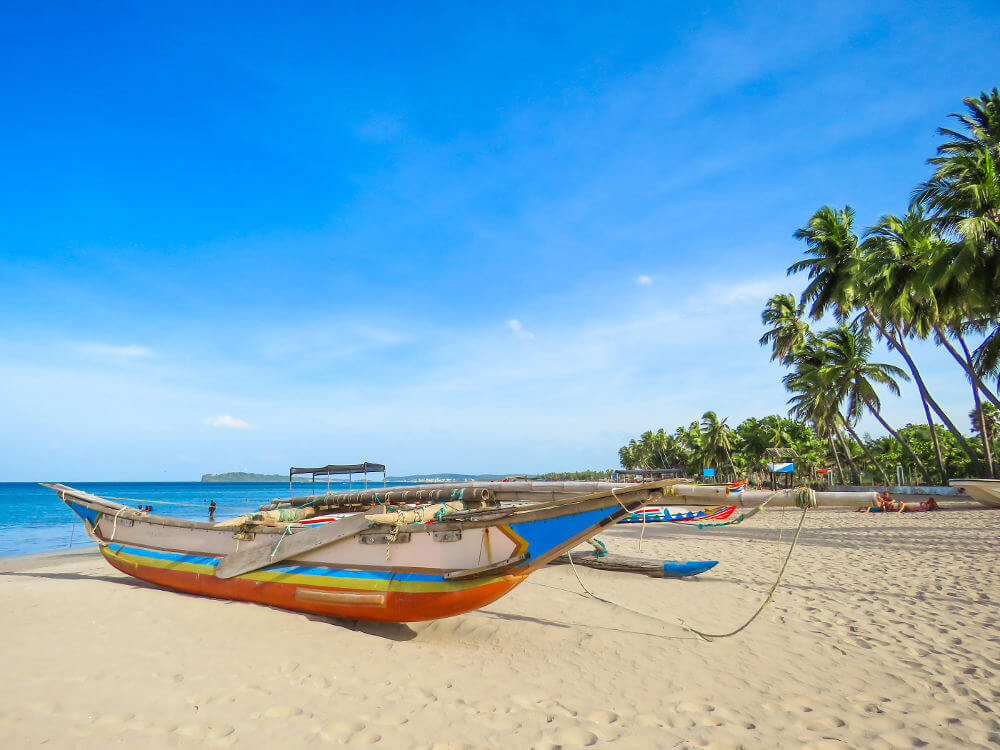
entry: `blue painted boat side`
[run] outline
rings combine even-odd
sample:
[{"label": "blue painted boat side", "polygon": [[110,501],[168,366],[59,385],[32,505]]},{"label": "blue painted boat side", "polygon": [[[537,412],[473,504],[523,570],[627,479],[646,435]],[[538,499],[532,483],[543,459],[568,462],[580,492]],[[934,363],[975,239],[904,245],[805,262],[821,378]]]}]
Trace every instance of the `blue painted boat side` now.
[{"label": "blue painted boat side", "polygon": [[528,543],[527,551],[531,559],[537,559],[581,533],[594,526],[615,513],[619,508],[609,507],[550,519],[513,524],[508,527]]},{"label": "blue painted boat side", "polygon": [[68,498],[64,500],[64,501],[68,507],[82,519],[93,525],[96,521],[98,515],[99,515],[97,511],[76,502]]},{"label": "blue painted boat side", "polygon": [[719,561],[663,561],[663,568],[664,577],[674,577],[678,578],[691,576],[706,572],[717,565]]}]

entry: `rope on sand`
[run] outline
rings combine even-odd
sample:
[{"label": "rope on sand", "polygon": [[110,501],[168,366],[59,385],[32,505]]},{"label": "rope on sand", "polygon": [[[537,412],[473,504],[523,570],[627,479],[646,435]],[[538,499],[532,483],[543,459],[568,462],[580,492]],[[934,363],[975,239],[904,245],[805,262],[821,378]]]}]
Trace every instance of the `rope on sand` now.
[{"label": "rope on sand", "polygon": [[[807,488],[799,488],[796,497],[796,505],[801,508],[802,512],[796,532],[782,566],[775,580],[763,602],[750,618],[740,626],[731,632],[719,634],[706,633],[693,628],[680,620],[683,627],[706,641],[711,641],[736,635],[748,627],[763,611],[770,604],[787,568],[788,563],[797,544],[808,509],[817,507],[815,492]],[[587,596],[599,601],[659,622],[665,624],[673,624],[654,615],[648,614],[595,594],[584,584],[576,568],[570,551],[567,555],[576,579]],[[765,503],[772,499],[768,498]]]},{"label": "rope on sand", "polygon": [[800,488],[796,496],[796,505],[802,509],[797,530],[775,581],[761,605],[747,621],[734,630],[726,633],[716,634],[706,633],[693,628],[682,622],[685,628],[705,640],[710,641],[736,635],[748,627],[764,610],[772,601],[775,593],[780,583],[799,538],[808,509],[817,507],[817,501],[813,490],[806,488]]}]

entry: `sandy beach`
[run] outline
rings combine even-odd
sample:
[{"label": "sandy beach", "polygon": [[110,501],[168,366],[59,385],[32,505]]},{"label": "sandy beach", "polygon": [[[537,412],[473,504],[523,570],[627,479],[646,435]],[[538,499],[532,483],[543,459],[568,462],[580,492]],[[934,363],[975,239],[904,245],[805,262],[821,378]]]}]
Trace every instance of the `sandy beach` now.
[{"label": "sandy beach", "polygon": [[[684,627],[726,632],[750,616],[773,581],[799,517],[796,510],[774,510],[740,525],[701,531],[661,525],[646,527],[641,554],[655,558],[720,560],[715,570],[690,580],[664,580],[578,568],[589,589],[645,615],[585,597],[570,567],[552,565],[499,601],[479,611],[437,622],[395,625],[335,621],[256,605],[175,594],[127,577],[110,568],[94,551],[0,559],[0,632],[4,667],[0,690],[0,733],[5,747],[205,746],[300,747],[335,744],[397,748],[754,747],[963,747],[1000,745],[1000,625],[996,616],[1000,593],[1000,512],[983,510],[872,516],[832,510],[811,511],[781,589],[761,617],[737,637],[706,643]],[[611,550],[636,555],[640,526],[618,527],[602,536]]]}]

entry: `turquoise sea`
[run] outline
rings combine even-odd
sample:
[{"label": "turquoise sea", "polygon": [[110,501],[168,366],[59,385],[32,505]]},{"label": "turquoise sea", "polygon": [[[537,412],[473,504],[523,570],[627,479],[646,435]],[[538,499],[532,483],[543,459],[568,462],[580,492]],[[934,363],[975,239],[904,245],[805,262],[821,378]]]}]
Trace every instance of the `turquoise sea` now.
[{"label": "turquoise sea", "polygon": [[[153,513],[195,520],[208,520],[208,503],[213,498],[217,505],[215,520],[221,520],[254,510],[261,504],[275,498],[288,498],[288,483],[135,482],[125,483],[61,482],[102,497],[129,498],[118,502],[134,505],[148,504],[153,506]],[[0,557],[28,554],[92,545],[80,521],[53,492],[34,483],[0,483]],[[308,495],[311,491],[310,483],[295,483],[295,495]],[[348,483],[331,483],[331,489],[348,489]],[[316,482],[316,493],[326,491],[326,483]],[[356,481],[352,486],[358,488],[364,485]]]}]

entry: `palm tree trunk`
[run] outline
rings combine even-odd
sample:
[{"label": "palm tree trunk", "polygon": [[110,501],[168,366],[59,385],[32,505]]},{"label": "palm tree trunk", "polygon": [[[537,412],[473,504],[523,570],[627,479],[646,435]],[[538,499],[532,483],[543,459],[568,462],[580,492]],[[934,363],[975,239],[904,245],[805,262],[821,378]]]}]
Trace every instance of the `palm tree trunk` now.
[{"label": "palm tree trunk", "polygon": [[972,462],[978,461],[978,455],[947,415],[930,394],[905,344],[903,336],[896,337],[886,329],[869,310],[868,315],[880,332],[900,354],[905,361],[913,376],[921,395],[939,417],[947,429],[951,432]]},{"label": "palm tree trunk", "polygon": [[939,325],[934,327],[940,341],[963,369],[975,386],[992,403],[1000,409],[1000,399],[988,389],[977,372],[967,345],[963,336],[959,333],[954,334],[960,343],[965,354],[965,359],[956,351]]},{"label": "palm tree trunk", "polygon": [[844,427],[848,430],[854,440],[859,443],[864,451],[867,458],[880,473],[886,486],[889,482],[888,476],[884,468],[875,458],[866,444],[860,438],[853,429],[848,421],[841,416]]},{"label": "palm tree trunk", "polygon": [[850,453],[849,447],[838,425],[834,422],[834,428],[844,450],[845,459],[849,465],[853,475],[857,480],[856,484],[860,484],[860,473],[857,468]]},{"label": "palm tree trunk", "polygon": [[928,472],[920,459],[905,439],[894,430],[881,416],[879,412],[873,409],[869,408],[869,410],[880,423],[893,437],[910,456],[914,461],[918,469],[924,477],[929,486],[932,482]]},{"label": "palm tree trunk", "polygon": [[[972,386],[974,401],[974,409],[979,421],[984,449],[984,455],[986,466],[990,478],[995,478],[992,450],[990,443],[990,438],[983,409],[983,405],[979,396],[978,377],[973,375],[972,382]],[[960,342],[969,363],[971,364],[971,355],[963,338],[959,338]]]},{"label": "palm tree trunk", "polygon": [[931,396],[917,370],[901,336],[898,342],[900,352],[909,365],[920,388],[922,388],[928,403],[941,419],[945,426],[953,435],[964,451],[974,463],[978,459],[978,455],[962,434],[932,396]]},{"label": "palm tree trunk", "polygon": [[726,446],[725,451],[726,455],[731,467],[732,471],[732,481],[736,482],[737,474],[730,449]]},{"label": "palm tree trunk", "polygon": [[833,455],[837,464],[840,478],[843,483],[844,478],[845,478],[842,465],[840,459],[839,455],[836,448],[832,433],[828,435],[828,437]]},{"label": "palm tree trunk", "polygon": [[[913,363],[904,356],[918,386],[918,391],[930,433],[931,441],[933,445],[941,482],[946,485],[948,481],[948,476],[939,439],[928,403],[928,394],[922,380]],[[869,318],[892,347],[902,354],[902,351],[893,338],[870,311],[866,309]]]}]

